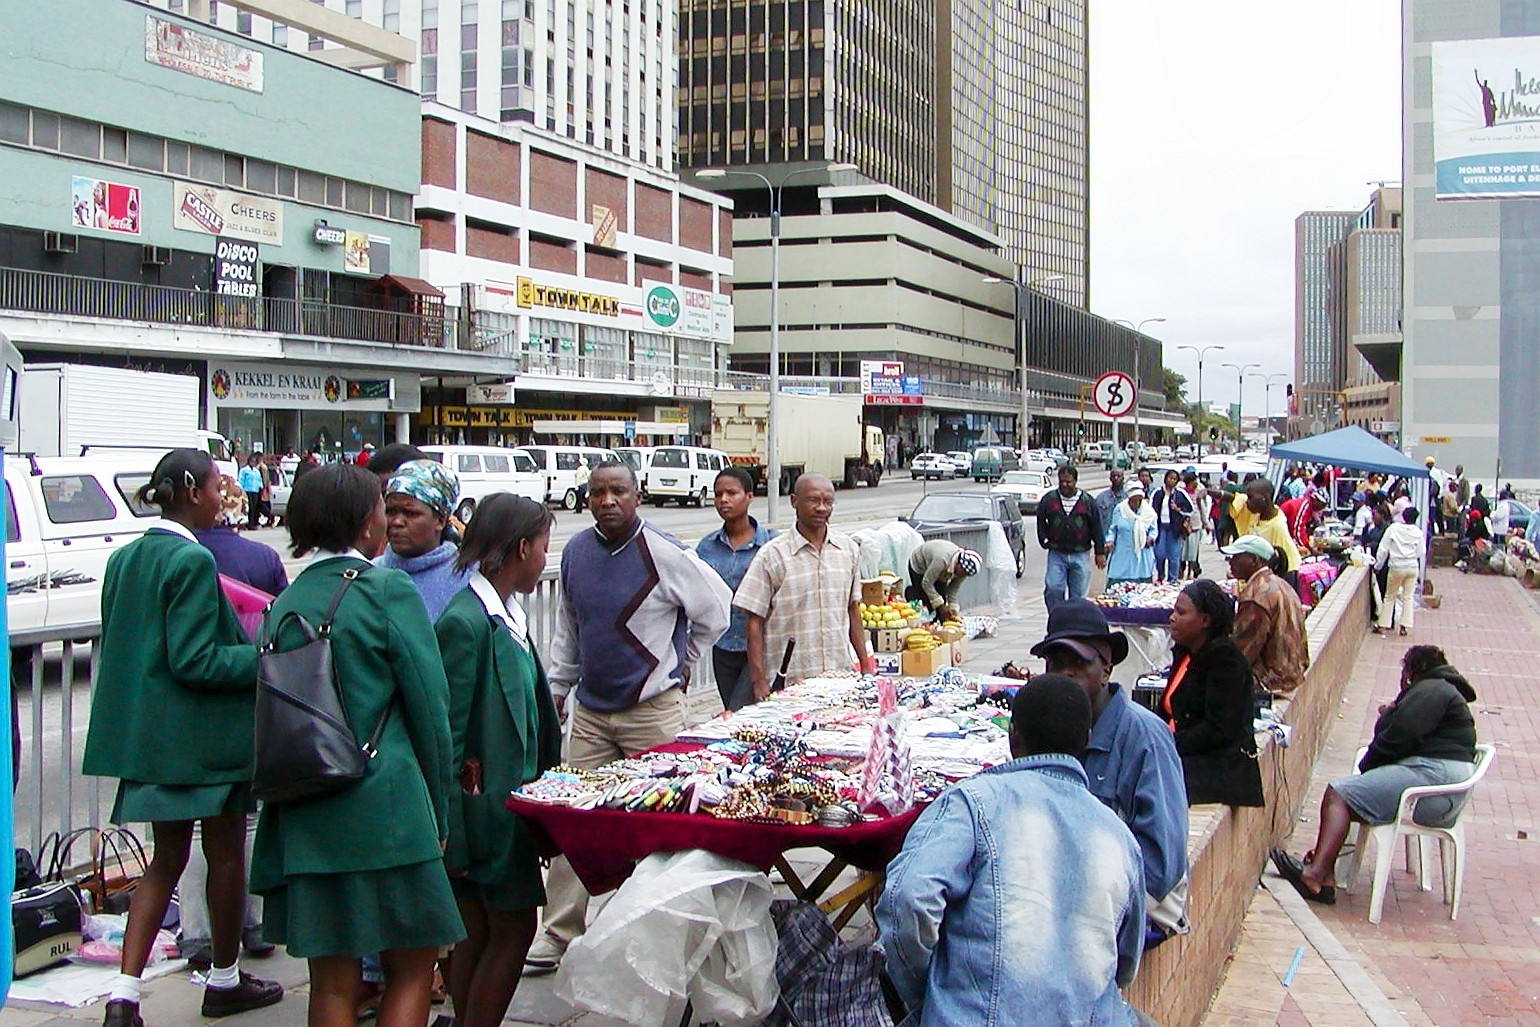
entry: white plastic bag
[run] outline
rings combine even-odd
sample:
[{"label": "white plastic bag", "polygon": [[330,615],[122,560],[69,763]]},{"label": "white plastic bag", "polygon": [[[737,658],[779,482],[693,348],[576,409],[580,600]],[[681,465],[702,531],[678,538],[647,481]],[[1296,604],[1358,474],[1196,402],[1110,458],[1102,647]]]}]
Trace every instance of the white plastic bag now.
[{"label": "white plastic bag", "polygon": [[877,578],[881,572],[888,572],[900,578],[907,586],[909,559],[925,540],[917,530],[902,521],[894,521],[879,527],[852,532],[852,537],[859,546],[859,574],[864,579]]},{"label": "white plastic bag", "polygon": [[688,1000],[698,1022],[716,1022],[725,1027],[758,1023],[771,1012],[779,993],[774,976],[777,938],[769,910],[773,894],[767,876],[748,865],[698,849],[652,856],[643,859],[584,934],[564,954],[555,982],[555,995],[575,1006],[640,1027],[677,1023]]},{"label": "white plastic bag", "polygon": [[1005,535],[1003,526],[997,521],[991,521],[988,527],[988,543],[985,557],[991,599],[998,608],[1002,617],[1016,617],[1015,607],[1017,602],[1016,567],[1015,556]]}]

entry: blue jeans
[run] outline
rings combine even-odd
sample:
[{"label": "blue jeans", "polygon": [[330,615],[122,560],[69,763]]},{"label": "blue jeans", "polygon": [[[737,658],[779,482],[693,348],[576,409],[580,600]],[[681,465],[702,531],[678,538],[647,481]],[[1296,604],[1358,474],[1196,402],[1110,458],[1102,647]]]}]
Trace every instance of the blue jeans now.
[{"label": "blue jeans", "polygon": [[1045,607],[1050,613],[1059,605],[1069,599],[1085,598],[1089,586],[1092,555],[1090,551],[1064,552],[1050,549],[1047,553],[1044,594]]},{"label": "blue jeans", "polygon": [[1156,581],[1174,581],[1180,577],[1181,563],[1182,539],[1175,532],[1163,530],[1159,536],[1154,547],[1154,573]]}]

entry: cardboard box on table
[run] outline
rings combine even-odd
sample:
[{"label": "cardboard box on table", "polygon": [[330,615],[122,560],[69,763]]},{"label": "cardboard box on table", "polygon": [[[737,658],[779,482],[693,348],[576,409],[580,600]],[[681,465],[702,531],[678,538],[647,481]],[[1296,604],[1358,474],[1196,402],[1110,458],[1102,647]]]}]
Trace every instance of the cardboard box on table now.
[{"label": "cardboard box on table", "polygon": [[891,676],[899,676],[902,668],[902,654],[898,652],[873,652],[872,655],[875,662],[875,671],[878,675]]},{"label": "cardboard box on table", "polygon": [[875,628],[868,629],[869,639],[869,647],[872,652],[889,653],[897,653],[902,651],[904,647],[899,628]]},{"label": "cardboard box on table", "polygon": [[927,650],[907,650],[902,653],[901,674],[907,677],[929,677],[937,671],[946,667],[952,666],[952,652],[949,646],[943,645]]}]

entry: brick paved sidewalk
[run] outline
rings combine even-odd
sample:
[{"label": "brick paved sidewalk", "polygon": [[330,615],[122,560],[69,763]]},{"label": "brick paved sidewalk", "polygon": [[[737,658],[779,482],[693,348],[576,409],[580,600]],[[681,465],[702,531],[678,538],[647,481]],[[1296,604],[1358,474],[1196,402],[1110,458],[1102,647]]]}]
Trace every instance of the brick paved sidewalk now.
[{"label": "brick paved sidewalk", "polygon": [[[1397,692],[1400,658],[1409,642],[1439,645],[1472,683],[1479,697],[1474,707],[1480,740],[1496,745],[1496,760],[1464,813],[1468,860],[1458,920],[1450,922],[1439,882],[1436,846],[1429,851],[1433,891],[1421,893],[1398,852],[1380,925],[1367,923],[1371,866],[1366,860],[1357,890],[1328,907],[1305,903],[1267,869],[1272,886],[1256,895],[1229,973],[1205,1022],[1210,1027],[1259,1027],[1267,1024],[1342,1027],[1359,1024],[1492,1025],[1540,1024],[1540,708],[1535,687],[1540,668],[1540,593],[1527,592],[1514,580],[1435,569],[1433,579],[1443,601],[1439,610],[1419,610],[1411,639],[1366,637],[1339,719],[1308,788],[1305,809],[1288,848],[1298,856],[1313,844],[1321,792],[1332,778],[1349,773],[1355,752],[1371,735],[1377,707]],[[1299,947],[1306,951],[1290,989],[1280,983]]]}]

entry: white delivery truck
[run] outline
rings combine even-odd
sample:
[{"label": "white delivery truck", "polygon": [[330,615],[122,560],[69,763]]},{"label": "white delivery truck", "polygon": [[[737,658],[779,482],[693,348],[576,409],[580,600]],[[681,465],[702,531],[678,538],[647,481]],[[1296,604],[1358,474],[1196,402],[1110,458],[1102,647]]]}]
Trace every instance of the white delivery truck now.
[{"label": "white delivery truck", "polygon": [[[863,398],[859,395],[812,396],[782,393],[778,398],[777,423],[781,494],[788,494],[797,476],[805,472],[825,474],[837,487],[854,488],[861,483],[876,488],[884,472],[884,434],[881,428],[863,422]],[[727,454],[731,462],[748,470],[755,478],[756,488],[764,488],[768,469],[766,433],[769,394],[764,391],[722,389],[713,393],[711,445]]]},{"label": "white delivery truck", "polygon": [[114,449],[168,450],[181,447],[208,449],[223,473],[234,477],[236,469],[222,435],[201,428],[200,401],[201,383],[197,377],[82,364],[50,363],[25,365],[19,385],[19,451],[44,456],[74,456]]}]

